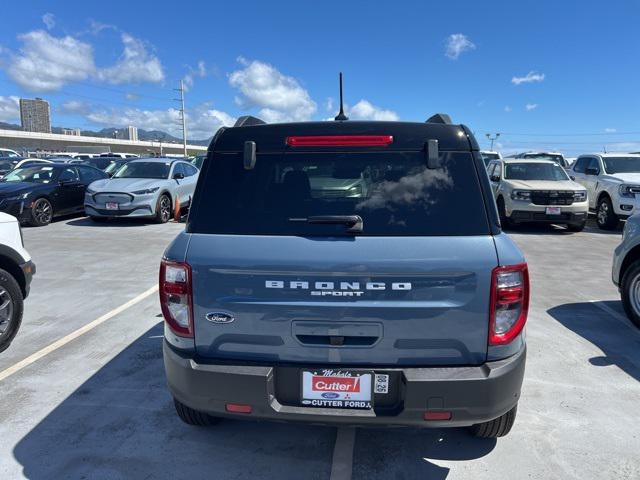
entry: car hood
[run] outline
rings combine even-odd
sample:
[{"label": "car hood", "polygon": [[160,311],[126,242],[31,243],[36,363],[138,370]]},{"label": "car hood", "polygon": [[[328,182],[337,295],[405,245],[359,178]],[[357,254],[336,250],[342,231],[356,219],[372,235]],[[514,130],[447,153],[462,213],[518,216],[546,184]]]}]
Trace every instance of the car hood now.
[{"label": "car hood", "polygon": [[0,196],[7,196],[7,195],[20,193],[28,191],[32,191],[37,189],[46,187],[48,184],[41,184],[25,182],[0,182]]},{"label": "car hood", "polygon": [[129,193],[135,191],[158,187],[162,186],[167,181],[162,179],[151,179],[129,178],[113,178],[95,181],[90,186],[91,190],[98,192],[124,192]]},{"label": "car hood", "polygon": [[584,190],[584,187],[577,183],[571,180],[561,181],[533,180],[524,181],[520,180],[507,180],[512,187],[516,189],[533,190]]},{"label": "car hood", "polygon": [[602,177],[603,180],[615,181],[625,183],[640,184],[640,172],[633,172],[631,173],[619,173],[608,175]]}]

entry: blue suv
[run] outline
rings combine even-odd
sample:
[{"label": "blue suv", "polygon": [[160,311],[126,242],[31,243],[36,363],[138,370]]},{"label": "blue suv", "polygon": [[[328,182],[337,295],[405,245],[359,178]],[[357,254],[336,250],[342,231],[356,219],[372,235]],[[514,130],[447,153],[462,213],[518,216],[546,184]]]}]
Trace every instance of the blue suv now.
[{"label": "blue suv", "polygon": [[477,437],[506,436],[514,423],[525,367],[525,326],[529,300],[528,269],[522,254],[501,228],[483,160],[471,131],[463,125],[453,125],[447,115],[437,114],[424,123],[351,121],[267,124],[253,117],[241,117],[233,128],[221,129],[213,138],[199,178],[186,228],[166,250],[160,269],[160,299],[165,322],[164,361],[168,383],[180,418],[191,425],[209,425],[227,416],[333,424],[435,427],[469,427]]}]

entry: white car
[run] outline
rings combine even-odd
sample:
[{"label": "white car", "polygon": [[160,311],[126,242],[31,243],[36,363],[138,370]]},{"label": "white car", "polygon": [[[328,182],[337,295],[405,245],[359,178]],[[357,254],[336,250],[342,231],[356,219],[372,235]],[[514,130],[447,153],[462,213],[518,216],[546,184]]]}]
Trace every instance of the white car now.
[{"label": "white car", "polygon": [[578,232],[584,228],[588,215],[587,191],[582,186],[571,180],[565,170],[553,160],[502,159],[491,161],[487,169],[502,225],[533,222],[540,223],[566,224],[570,231]]},{"label": "white car", "polygon": [[23,301],[28,295],[32,278],[35,273],[35,266],[29,254],[24,247],[21,230],[17,219],[10,215],[0,212],[0,352],[7,349],[17,333],[22,320],[23,310]]},{"label": "white car", "polygon": [[502,159],[502,155],[498,152],[494,151],[480,151],[480,154],[482,159],[486,166],[493,160],[495,160]]},{"label": "white car", "polygon": [[512,155],[508,156],[511,158],[524,159],[549,160],[553,161],[565,169],[569,168],[569,162],[565,158],[563,154],[559,152],[541,151],[531,151]]},{"label": "white car", "polygon": [[0,148],[0,157],[6,157],[13,158],[20,157],[20,155],[15,151],[10,149]]},{"label": "white car", "polygon": [[570,171],[570,175],[579,183],[587,189],[589,200],[589,208],[596,213],[596,218],[599,228],[606,230],[615,229],[621,219],[626,219],[634,211],[636,194],[640,194],[640,154],[610,153],[598,153],[579,156]]}]

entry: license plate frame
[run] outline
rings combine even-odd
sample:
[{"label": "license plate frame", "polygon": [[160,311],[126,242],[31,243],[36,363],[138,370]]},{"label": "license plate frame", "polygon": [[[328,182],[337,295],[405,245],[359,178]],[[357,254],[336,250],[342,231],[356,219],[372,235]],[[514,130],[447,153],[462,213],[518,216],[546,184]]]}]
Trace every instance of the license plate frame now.
[{"label": "license plate frame", "polygon": [[116,202],[106,202],[105,207],[108,210],[118,210],[119,208],[119,204]]},{"label": "license plate frame", "polygon": [[546,207],[545,211],[546,215],[561,215],[562,212],[560,207]]},{"label": "license plate frame", "polygon": [[328,408],[342,410],[372,410],[374,406],[374,372],[366,370],[334,369],[303,369],[300,375],[300,401],[303,407]]}]

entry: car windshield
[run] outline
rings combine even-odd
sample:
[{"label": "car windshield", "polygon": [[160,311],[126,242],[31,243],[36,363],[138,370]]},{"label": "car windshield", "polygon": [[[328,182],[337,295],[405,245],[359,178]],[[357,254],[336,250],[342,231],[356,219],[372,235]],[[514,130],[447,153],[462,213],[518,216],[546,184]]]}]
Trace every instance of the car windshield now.
[{"label": "car windshield", "polygon": [[57,170],[50,166],[33,166],[26,168],[19,168],[14,170],[2,179],[3,182],[21,182],[44,183],[44,184],[49,183],[57,178],[58,175]]},{"label": "car windshield", "polygon": [[122,161],[111,161],[107,167],[103,170],[108,174],[112,174],[115,172],[126,162]]},{"label": "car windshield", "polygon": [[569,179],[564,169],[555,163],[537,162],[532,162],[528,163],[520,163],[506,164],[504,178],[510,180],[536,180],[559,181],[564,181]]},{"label": "car windshield", "polygon": [[170,171],[171,162],[155,162],[133,161],[135,162],[130,162],[124,165],[115,173],[114,178],[138,178],[161,179],[167,179]]},{"label": "car windshield", "polygon": [[493,160],[500,159],[500,155],[497,153],[493,153],[481,152],[481,156],[484,162],[485,166],[489,166],[487,165]]},{"label": "car windshield", "polygon": [[623,173],[633,173],[640,172],[640,157],[605,157],[603,159],[605,171],[610,174]]},{"label": "car windshield", "polygon": [[[349,236],[348,223],[359,217],[363,223],[357,234],[364,236],[402,236],[481,235],[490,232],[483,201],[468,202],[468,198],[481,198],[480,184],[470,153],[454,152],[442,153],[442,168],[428,169],[422,152],[378,152],[374,153],[319,153],[275,155],[258,155],[255,168],[249,171],[244,169],[242,154],[214,154],[203,186],[198,190],[200,211],[191,215],[189,232],[253,235]],[[322,222],[327,215],[331,220]]]}]

